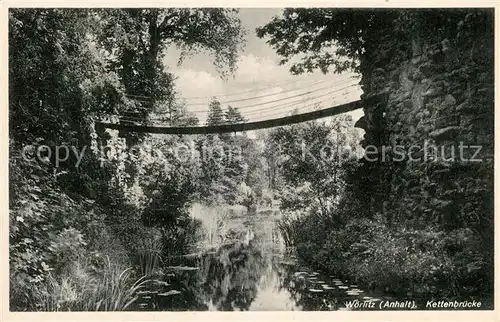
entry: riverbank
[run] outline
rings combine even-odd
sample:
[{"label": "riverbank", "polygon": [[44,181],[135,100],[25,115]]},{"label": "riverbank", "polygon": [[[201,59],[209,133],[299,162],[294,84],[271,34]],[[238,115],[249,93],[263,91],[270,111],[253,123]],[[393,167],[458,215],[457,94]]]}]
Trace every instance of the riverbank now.
[{"label": "riverbank", "polygon": [[[422,308],[428,300],[459,300],[479,301],[483,303],[482,308],[493,307],[492,294],[483,291],[480,286],[488,279],[487,270],[475,262],[476,255],[472,252],[474,237],[469,230],[458,230],[445,234],[441,231],[431,229],[419,230],[408,230],[402,227],[398,230],[393,227],[389,229],[378,222],[353,220],[342,228],[323,227],[318,221],[314,222],[314,234],[308,229],[313,227],[301,222],[294,227],[300,227],[295,240],[298,259],[321,271],[352,281],[368,291],[399,299],[415,301]],[[461,238],[468,239],[472,244],[457,243]],[[468,262],[466,269],[461,268],[464,260]],[[450,253],[452,246],[456,248]]]}]

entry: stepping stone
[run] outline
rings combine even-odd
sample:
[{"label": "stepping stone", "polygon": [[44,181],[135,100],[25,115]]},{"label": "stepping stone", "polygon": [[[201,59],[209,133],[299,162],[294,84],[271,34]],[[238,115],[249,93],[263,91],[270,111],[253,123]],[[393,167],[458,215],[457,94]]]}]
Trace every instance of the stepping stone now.
[{"label": "stepping stone", "polygon": [[324,284],[322,285],[323,289],[328,290],[334,289],[335,288],[328,285]]},{"label": "stepping stone", "polygon": [[202,255],[202,253],[200,252],[196,253],[193,253],[181,255],[181,257],[188,258],[198,257]]},{"label": "stepping stone", "polygon": [[170,283],[164,282],[166,281],[154,280],[153,282],[158,285],[169,286],[170,286]]},{"label": "stepping stone", "polygon": [[166,267],[166,269],[176,271],[195,271],[199,269],[198,267],[179,266],[178,266],[168,266],[170,267]]},{"label": "stepping stone", "polygon": [[299,276],[307,274],[307,272],[306,272],[298,271],[300,272],[295,272],[294,274],[295,276]]},{"label": "stepping stone", "polygon": [[341,286],[343,285],[337,287],[340,289],[348,289],[348,287],[346,286]]},{"label": "stepping stone", "polygon": [[316,293],[323,292],[323,290],[319,289],[309,289],[310,292],[315,292]]},{"label": "stepping stone", "polygon": [[158,296],[170,296],[174,295],[181,294],[181,292],[176,290],[170,290],[170,291],[163,293],[158,294]]}]

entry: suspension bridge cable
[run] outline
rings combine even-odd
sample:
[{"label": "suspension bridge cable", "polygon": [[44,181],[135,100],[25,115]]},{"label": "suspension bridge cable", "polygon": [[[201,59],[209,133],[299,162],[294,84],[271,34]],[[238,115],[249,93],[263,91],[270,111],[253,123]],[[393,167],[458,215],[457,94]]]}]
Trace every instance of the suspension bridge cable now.
[{"label": "suspension bridge cable", "polygon": [[[334,93],[342,91],[348,89],[348,88],[357,86],[357,84],[351,84],[351,85],[340,88],[321,95],[317,95],[316,97],[312,98],[305,98],[307,99],[302,98],[297,100],[285,102],[280,104],[277,104],[259,109],[253,110],[247,112],[239,110],[243,117],[256,114],[263,115],[268,111],[274,111],[276,108],[290,105],[300,107],[300,105],[312,100],[316,100],[319,98],[334,94]],[[140,122],[145,120],[139,117],[129,116],[121,116],[121,118],[127,121],[136,122]],[[202,113],[208,113],[208,110],[199,111],[191,111],[187,110],[187,113],[192,113],[196,115],[195,112]],[[169,117],[162,116],[165,114],[156,114],[164,119]],[[255,106],[260,105],[264,105],[268,103],[263,103],[261,104],[255,104]],[[276,101],[282,101],[290,98],[286,98],[281,100]],[[150,121],[155,119],[149,119]]]},{"label": "suspension bridge cable", "polygon": [[287,106],[291,104],[293,105],[291,106],[299,105],[307,102],[308,101],[315,100],[326,96],[331,95],[337,92],[345,90],[351,87],[353,87],[357,84],[353,84],[333,91],[330,91],[324,94],[315,96],[314,98],[309,98],[296,100],[275,105],[261,109],[253,110],[243,113],[245,114],[242,113],[243,116],[248,115],[260,114],[261,115],[265,114],[266,111],[274,111],[275,108],[280,107]]},{"label": "suspension bridge cable", "polygon": [[[317,106],[317,104],[321,104],[330,101],[330,98],[324,99],[318,101],[318,98],[334,93],[330,92],[325,95],[318,96],[318,97],[294,104],[285,110],[276,111],[270,114],[268,113],[251,113],[254,114],[259,114],[258,119],[251,118],[247,119],[252,121],[261,120],[268,118],[273,116],[280,115],[284,116],[284,114],[292,112],[296,109],[298,113],[304,113],[308,109]],[[248,116],[250,113],[245,114],[241,116],[245,117]],[[273,111],[268,111],[271,112]]]},{"label": "suspension bridge cable", "polygon": [[259,121],[264,120],[271,117],[279,115],[284,116],[286,116],[286,113],[290,113],[295,111],[295,110],[300,113],[309,112],[306,110],[316,106],[317,104],[321,104],[329,101],[329,99],[322,99],[324,100],[317,101],[313,103],[303,106],[300,107],[300,111],[296,110],[299,109],[297,107],[283,111],[276,112],[274,113],[261,116],[256,119],[252,119],[252,121]]},{"label": "suspension bridge cable", "polygon": [[[287,110],[275,112],[270,114],[266,114],[258,113],[260,114],[257,120],[252,118],[247,119],[245,122],[233,123],[234,124],[242,124],[246,122],[253,121],[251,122],[259,121],[263,121],[271,117],[278,115],[285,116],[282,114],[293,112],[296,108],[301,110],[296,112],[305,113],[304,109],[308,109],[322,103],[329,101],[328,99],[324,99],[316,102],[316,100],[321,97],[317,97],[313,99],[309,99],[309,104],[303,105],[308,101],[305,101],[298,103]],[[159,126],[163,125],[166,120],[164,119],[150,119],[145,122],[150,125],[159,125]],[[144,120],[138,119],[133,120],[129,118],[125,117],[119,119],[126,122],[137,123],[144,123]],[[249,115],[241,115],[245,117]],[[332,94],[331,92],[326,94]],[[326,96],[325,94],[321,96]],[[311,103],[310,101],[315,101]]]},{"label": "suspension bridge cable", "polygon": [[363,100],[359,100],[319,110],[290,116],[262,121],[250,122],[238,124],[209,126],[176,127],[168,126],[150,126],[96,122],[96,129],[100,131],[105,128],[140,133],[174,134],[179,135],[192,135],[218,133],[226,133],[255,130],[273,127],[289,125],[340,114],[346,113],[363,107],[364,104],[371,105],[380,100],[381,96],[374,96]]},{"label": "suspension bridge cable", "polygon": [[[282,92],[263,95],[256,97],[250,97],[246,98],[223,101],[219,102],[222,104],[237,102],[247,100],[277,95],[295,90],[303,89],[305,87],[309,87],[318,84],[322,82],[336,81],[342,79],[342,80],[351,79],[356,79],[355,77],[349,76],[338,77],[327,80],[318,80],[290,89],[286,90]],[[151,96],[138,95],[128,94],[124,94],[129,97],[133,97],[144,98],[144,100],[135,98],[133,100],[144,102],[149,102],[154,98]],[[197,99],[203,99],[210,100],[216,97],[220,97],[217,95],[211,95],[213,96],[199,97]],[[274,85],[276,86],[264,88],[265,89],[280,88],[280,85]],[[186,105],[203,105],[206,103],[190,103]],[[230,96],[239,95],[239,93],[232,93],[224,96]],[[240,92],[240,93],[255,92],[251,90],[247,91]],[[179,98],[185,100],[187,98]]]},{"label": "suspension bridge cable", "polygon": [[[229,101],[220,101],[221,106],[222,105],[232,105],[238,102],[249,101],[264,98],[280,95],[291,92],[296,91],[304,90],[313,86],[323,83],[325,83],[325,81],[319,81],[314,83],[313,83],[306,87],[295,88],[280,92],[276,93],[274,93],[258,96]],[[206,101],[205,103],[187,104],[187,106],[205,106],[207,105]],[[315,90],[319,90],[330,87],[331,86],[337,85],[339,83],[334,83],[322,88]],[[342,81],[344,82],[348,79],[344,80]]]},{"label": "suspension bridge cable", "polygon": [[[284,111],[280,111],[262,116],[260,116],[255,119],[254,118],[248,119],[243,122],[231,123],[229,124],[242,124],[250,122],[264,121],[276,116],[286,117],[288,113],[293,113],[291,112],[297,111],[298,113],[296,114],[300,114],[296,107],[295,108]],[[317,105],[328,101],[328,99],[323,99],[325,100],[318,101],[311,104],[305,105],[301,105],[301,109],[300,113],[304,113],[311,112],[306,110]]]},{"label": "suspension bridge cable", "polygon": [[[332,94],[337,91],[332,91],[318,96],[313,98],[296,100],[292,102],[287,102],[287,103],[252,111],[242,114],[243,118],[252,118],[253,115],[257,114],[261,117],[267,117],[283,113],[289,112],[296,108],[301,109],[305,107],[310,107],[312,101],[315,101],[322,97],[324,97]],[[169,120],[169,117],[158,115],[159,117],[154,118],[150,118],[145,120],[139,117],[127,116],[121,116],[119,117],[121,121],[137,123],[146,122],[153,123],[160,122],[164,122]],[[292,103],[292,105],[285,110],[275,112],[275,108],[279,106],[286,106]],[[327,100],[323,100],[312,103],[315,104],[323,102]],[[199,115],[194,115],[195,117],[199,119]],[[266,112],[274,112],[270,114]],[[306,106],[303,105],[310,104]]]},{"label": "suspension bridge cable", "polygon": [[[326,81],[322,80],[316,81],[311,83],[306,86],[297,87],[276,93],[273,93],[257,96],[248,97],[239,99],[218,102],[222,105],[229,104],[240,102],[255,100],[257,99],[275,96],[299,90],[303,90],[306,88],[314,86],[322,83],[335,81],[339,79],[331,79]],[[205,106],[209,104],[213,97],[209,97],[205,98],[210,102],[196,103],[187,103],[186,106]],[[132,100],[141,102],[150,104],[151,100],[132,98]],[[145,96],[141,96],[137,95],[137,97],[141,97],[148,98]],[[350,78],[345,78],[342,82],[347,80]],[[336,81],[332,86],[337,84]],[[351,80],[355,78],[350,77]]]},{"label": "suspension bridge cable", "polygon": [[[225,104],[229,104],[246,101],[269,97],[279,95],[285,94],[286,93],[303,89],[303,87],[298,87],[300,88],[293,88],[285,91],[258,96],[256,96],[240,99],[228,101],[220,101],[221,105]],[[205,101],[204,103],[196,103],[186,104],[189,106],[194,106],[207,105]],[[311,84],[308,86],[313,86],[322,83],[324,83],[324,81],[318,81],[316,82]]]},{"label": "suspension bridge cable", "polygon": [[[291,106],[290,108],[269,114],[256,113],[252,113],[252,115],[259,114],[258,119],[266,118],[272,116],[285,114],[291,112],[300,107],[302,110],[308,108],[312,107],[318,104],[328,101],[328,99],[324,99],[319,101],[315,101],[321,97],[317,97],[313,99],[314,103],[310,103],[311,99],[307,101],[301,101],[301,102]],[[162,125],[158,122],[163,122],[168,121],[168,119],[162,118],[151,118],[144,120],[140,118],[136,117],[126,116],[121,116],[119,121],[133,122],[131,123],[140,122],[145,122],[149,124],[155,124]],[[236,124],[244,123],[248,121],[255,121],[255,119],[247,116],[251,113],[246,113],[248,114],[242,115],[245,119],[246,118],[245,122],[233,123]],[[303,103],[309,103],[304,106]]]},{"label": "suspension bridge cable", "polygon": [[[309,95],[314,93],[320,91],[330,88],[333,85],[329,85],[324,87],[309,91],[295,95],[290,96],[270,101],[262,102],[251,104],[239,106],[233,106],[231,107],[236,108],[242,112],[243,112],[243,109],[256,106],[279,102],[287,100],[298,97],[301,97],[305,95]],[[193,110],[190,112],[207,112],[207,110]],[[355,84],[351,84],[348,86],[341,89],[344,89],[350,86],[357,85]]]},{"label": "suspension bridge cable", "polygon": [[[283,86],[284,85],[290,84],[297,83],[302,80],[293,80],[287,82],[275,84],[274,86],[265,86],[257,87],[253,89],[243,91],[224,94],[220,93],[221,94],[216,94],[209,96],[187,97],[182,97],[182,99],[187,100],[210,99],[214,97],[226,97],[238,95],[247,93],[258,92],[263,90],[270,89]],[[126,96],[143,98],[149,100],[150,100],[154,97],[151,96],[130,94],[125,94]]]},{"label": "suspension bridge cable", "polygon": [[[303,80],[292,80],[290,81],[285,82],[281,83],[278,83],[272,86],[266,86],[258,87],[254,89],[247,90],[239,92],[235,92],[226,94],[221,93],[219,94],[215,94],[211,96],[199,97],[186,97],[183,99],[209,99],[214,96],[219,97],[225,97],[254,92],[272,88],[275,87],[280,87],[284,85],[293,84],[299,82]],[[339,79],[345,76],[345,74],[335,77],[335,79]],[[351,78],[355,78],[352,75]]]}]

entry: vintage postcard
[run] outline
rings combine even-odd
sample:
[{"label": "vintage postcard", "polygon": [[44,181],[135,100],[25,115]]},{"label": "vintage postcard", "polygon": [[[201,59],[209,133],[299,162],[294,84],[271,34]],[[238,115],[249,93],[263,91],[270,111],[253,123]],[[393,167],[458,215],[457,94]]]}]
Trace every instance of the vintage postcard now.
[{"label": "vintage postcard", "polygon": [[4,4],[2,34],[5,38],[3,85],[6,93],[4,115],[5,180],[4,321],[43,319],[128,320],[199,319],[205,311],[232,311],[230,315],[206,315],[210,319],[350,320],[355,319],[416,320],[496,320],[494,187],[495,27],[497,16],[493,3],[475,4],[444,3],[438,7],[406,7],[386,2],[358,7],[328,3],[274,6],[212,3],[183,5],[167,3],[148,4]]}]

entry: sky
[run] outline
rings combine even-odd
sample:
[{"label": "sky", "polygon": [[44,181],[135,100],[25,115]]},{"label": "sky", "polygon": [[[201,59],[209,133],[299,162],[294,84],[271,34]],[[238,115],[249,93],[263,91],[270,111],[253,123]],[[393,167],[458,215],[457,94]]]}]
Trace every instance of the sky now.
[{"label": "sky", "polygon": [[[207,107],[211,97],[217,96],[225,109],[229,105],[239,108],[248,121],[255,121],[286,116],[296,109],[300,112],[312,111],[316,108],[325,108],[359,99],[361,92],[356,80],[351,78],[352,74],[332,74],[323,75],[320,71],[310,74],[296,76],[289,72],[290,65],[279,66],[278,62],[280,58],[270,46],[266,43],[266,39],[261,39],[256,36],[255,29],[267,23],[273,16],[281,14],[282,9],[274,8],[247,8],[239,10],[240,19],[247,33],[244,51],[240,55],[235,75],[223,81],[213,66],[213,58],[207,54],[198,54],[185,59],[182,65],[178,66],[179,51],[174,48],[168,49],[163,62],[167,69],[177,76],[176,87],[179,97],[185,99],[188,111],[195,113],[201,124],[205,124]],[[362,116],[362,110],[357,110],[350,113],[355,120]]]}]

